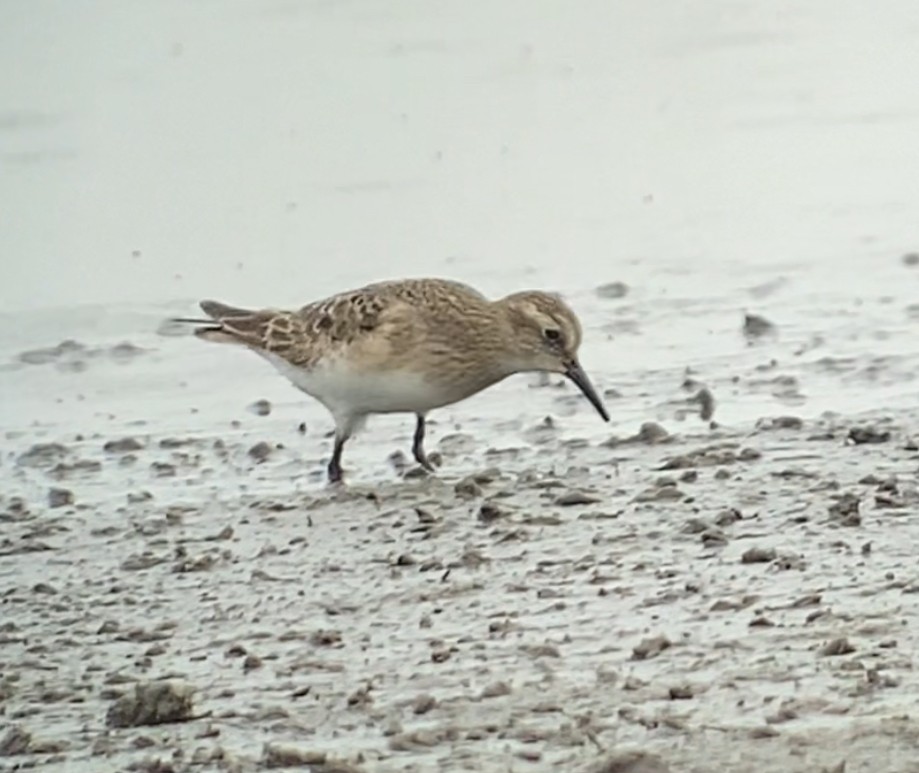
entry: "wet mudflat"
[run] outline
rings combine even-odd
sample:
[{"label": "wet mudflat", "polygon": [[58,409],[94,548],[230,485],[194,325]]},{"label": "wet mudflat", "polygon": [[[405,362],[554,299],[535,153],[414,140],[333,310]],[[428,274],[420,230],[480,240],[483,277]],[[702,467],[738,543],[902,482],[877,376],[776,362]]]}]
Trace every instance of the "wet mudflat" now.
[{"label": "wet mudflat", "polygon": [[0,685],[5,732],[0,747],[4,769],[83,770],[253,770],[296,767],[325,771],[531,770],[702,771],[915,771],[915,653],[919,628],[915,470],[919,457],[908,415],[817,418],[768,417],[742,432],[686,422],[680,435],[649,422],[633,435],[590,440],[568,432],[565,418],[547,419],[521,433],[526,444],[491,445],[460,429],[433,436],[444,465],[436,476],[421,475],[395,455],[388,479],[295,491],[290,479],[309,467],[286,442],[257,450],[249,438],[215,433],[163,436],[156,432],[36,442],[23,432],[4,455]]},{"label": "wet mudflat", "polygon": [[[917,519],[919,323],[916,217],[916,3],[714,1],[680,9],[657,3],[428,3],[96,1],[84,4],[6,4],[3,8],[0,98],[0,542],[0,769],[64,771],[417,771],[648,773],[917,771]],[[459,278],[494,296],[530,287],[560,290],[585,322],[583,363],[607,401],[614,421],[603,426],[583,399],[554,380],[517,378],[431,417],[430,447],[443,461],[435,477],[418,475],[409,460],[411,420],[381,417],[346,449],[347,488],[324,487],[331,421],[253,356],[180,337],[163,319],[194,313],[199,298],[291,308],[367,281],[417,275]]]}]

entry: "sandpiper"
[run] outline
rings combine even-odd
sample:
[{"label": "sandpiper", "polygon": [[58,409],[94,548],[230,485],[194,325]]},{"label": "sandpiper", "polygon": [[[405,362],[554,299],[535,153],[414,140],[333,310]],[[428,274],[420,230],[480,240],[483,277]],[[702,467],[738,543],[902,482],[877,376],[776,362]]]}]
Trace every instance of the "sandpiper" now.
[{"label": "sandpiper", "polygon": [[327,469],[330,482],[341,482],[343,446],[370,414],[408,412],[417,416],[412,450],[415,460],[427,470],[434,470],[424,451],[425,419],[428,412],[464,399],[518,372],[562,373],[575,383],[606,422],[609,414],[576,357],[583,333],[576,315],[556,294],[526,290],[492,301],[464,283],[441,279],[411,279],[376,283],[308,304],[297,311],[241,309],[207,299],[199,304],[209,319],[178,319],[198,326],[194,333],[205,340],[247,346],[268,360],[294,385],[323,404],[333,416],[336,428],[332,457]]}]

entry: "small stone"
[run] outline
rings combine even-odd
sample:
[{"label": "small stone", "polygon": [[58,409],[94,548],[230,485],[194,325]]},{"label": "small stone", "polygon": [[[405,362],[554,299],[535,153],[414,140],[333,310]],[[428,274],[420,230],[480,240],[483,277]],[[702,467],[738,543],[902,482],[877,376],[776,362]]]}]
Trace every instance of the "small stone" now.
[{"label": "small stone", "polygon": [[840,637],[827,642],[820,650],[821,655],[830,657],[835,656],[840,656],[853,653],[857,649],[844,637]]},{"label": "small stone", "polygon": [[483,502],[479,509],[478,516],[478,520],[484,523],[491,523],[499,519],[507,516],[507,512],[494,503],[492,502]]},{"label": "small stone", "polygon": [[716,406],[716,402],[712,392],[706,387],[702,387],[689,401],[699,404],[700,408],[699,416],[704,421],[710,421],[714,416]]},{"label": "small stone", "polygon": [[834,498],[836,500],[828,509],[829,515],[841,525],[848,527],[856,527],[861,525],[861,518],[859,510],[860,506],[860,500],[859,496],[851,493],[845,493]]},{"label": "small stone", "polygon": [[743,334],[748,338],[752,339],[762,337],[771,334],[775,332],[775,325],[764,317],[759,315],[746,313],[744,316],[743,327]]},{"label": "small stone", "polygon": [[874,427],[857,427],[850,429],[847,438],[848,442],[855,445],[881,443],[889,441],[891,437],[891,433],[886,430],[880,430]]},{"label": "small stone", "polygon": [[761,431],[778,430],[786,429],[791,430],[799,430],[803,429],[804,423],[800,417],[794,416],[777,416],[779,417],[760,418],[755,425],[756,429]]},{"label": "small stone", "polygon": [[688,700],[694,698],[694,693],[692,687],[688,685],[683,685],[679,686],[676,686],[669,688],[669,696],[671,700]]},{"label": "small stone", "polygon": [[263,767],[271,769],[278,768],[301,767],[310,767],[315,766],[317,770],[328,770],[327,764],[328,760],[326,752],[301,749],[293,746],[274,743],[267,743],[263,748],[263,753],[261,763]]},{"label": "small stone", "polygon": [[487,686],[482,690],[481,697],[484,699],[488,699],[505,696],[511,694],[511,688],[505,681],[498,681]]},{"label": "small stone", "polygon": [[595,291],[597,296],[604,299],[613,300],[620,299],[626,296],[629,290],[628,285],[620,281],[614,281],[598,286]]},{"label": "small stone", "polygon": [[234,535],[234,531],[233,526],[226,526],[212,538],[215,541],[224,541],[232,539]]},{"label": "small stone", "polygon": [[666,429],[656,422],[643,422],[634,438],[636,441],[652,445],[664,443],[669,441],[673,438]]},{"label": "small stone", "polygon": [[716,516],[715,521],[716,525],[720,527],[727,527],[743,519],[741,512],[735,508],[730,508],[722,511]]},{"label": "small stone", "polygon": [[450,649],[445,647],[433,649],[430,657],[432,662],[437,663],[443,663],[450,659],[452,653]]},{"label": "small stone", "polygon": [[319,629],[310,635],[310,642],[315,646],[321,646],[328,647],[340,645],[342,642],[342,635],[340,631],[328,629]]},{"label": "small stone", "polygon": [[681,532],[685,534],[695,534],[704,532],[710,528],[710,524],[701,518],[693,517],[688,519],[681,529]]},{"label": "small stone", "polygon": [[661,635],[645,639],[633,648],[632,657],[633,660],[644,660],[653,658],[672,646],[670,641],[666,636]]},{"label": "small stone", "polygon": [[271,412],[272,406],[269,400],[265,399],[259,399],[248,406],[248,410],[252,413],[258,416],[268,416]]},{"label": "small stone", "polygon": [[254,654],[248,654],[243,661],[243,671],[247,672],[261,668],[263,664],[262,658]]},{"label": "small stone", "polygon": [[74,504],[74,496],[73,492],[67,489],[54,487],[49,490],[48,497],[49,508],[57,508]]},{"label": "small stone", "polygon": [[40,443],[32,446],[17,458],[17,464],[21,466],[30,467],[50,467],[59,462],[66,456],[68,452],[66,447],[58,443]]},{"label": "small stone", "polygon": [[470,499],[478,497],[483,495],[483,489],[471,476],[463,479],[457,482],[454,487],[454,491],[456,495],[462,498]]},{"label": "small stone", "polygon": [[579,491],[569,491],[557,497],[554,504],[561,506],[571,506],[593,504],[601,501],[599,497]]},{"label": "small stone", "polygon": [[106,716],[106,725],[119,728],[147,725],[156,725],[190,720],[193,715],[193,689],[183,682],[151,682],[136,684],[133,692],[117,700],[109,709]]},{"label": "small stone", "polygon": [[762,563],[769,563],[777,558],[777,551],[773,548],[768,548],[752,547],[743,553],[741,559],[741,563],[745,564]]},{"label": "small stone", "polygon": [[140,441],[133,437],[127,437],[119,439],[107,441],[102,448],[107,453],[120,454],[131,453],[141,450],[145,447]]},{"label": "small stone", "polygon": [[21,755],[29,753],[32,742],[32,737],[30,733],[21,726],[13,725],[8,731],[4,737],[0,741],[0,757],[5,757]]},{"label": "small stone", "polygon": [[437,706],[437,702],[435,698],[428,694],[422,694],[415,698],[412,704],[412,710],[415,715],[422,715],[428,713]]},{"label": "small stone", "polygon": [[258,463],[262,463],[269,457],[273,450],[271,445],[264,441],[260,441],[249,448],[248,455]]},{"label": "small stone", "polygon": [[710,527],[701,533],[701,540],[704,546],[713,548],[723,546],[728,543],[728,538],[724,531],[715,527]]},{"label": "small stone", "polygon": [[670,773],[671,769],[661,758],[655,755],[639,751],[631,751],[614,753],[587,769],[585,773]]}]

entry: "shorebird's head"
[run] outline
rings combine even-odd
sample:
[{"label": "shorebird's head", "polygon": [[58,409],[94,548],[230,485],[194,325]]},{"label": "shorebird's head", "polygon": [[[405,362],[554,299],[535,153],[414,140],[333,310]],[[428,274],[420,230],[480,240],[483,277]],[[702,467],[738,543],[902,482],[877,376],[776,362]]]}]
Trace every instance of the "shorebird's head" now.
[{"label": "shorebird's head", "polygon": [[501,302],[506,308],[512,332],[512,341],[515,370],[520,372],[537,371],[564,374],[579,388],[605,421],[609,421],[609,416],[602,401],[579,362],[577,354],[582,338],[582,330],[578,319],[575,314],[558,295],[539,291],[525,291],[505,297]]}]

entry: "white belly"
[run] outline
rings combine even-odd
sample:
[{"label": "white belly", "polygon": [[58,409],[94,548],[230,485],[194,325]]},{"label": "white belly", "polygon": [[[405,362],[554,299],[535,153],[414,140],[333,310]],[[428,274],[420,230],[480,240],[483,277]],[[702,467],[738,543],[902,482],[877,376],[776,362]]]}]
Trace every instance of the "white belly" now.
[{"label": "white belly", "polygon": [[422,413],[452,402],[448,395],[423,379],[419,374],[408,371],[390,371],[368,376],[352,368],[345,362],[333,360],[326,364],[318,364],[309,370],[296,367],[276,355],[262,352],[275,368],[298,388],[321,402],[336,416],[379,413],[416,412]]}]

